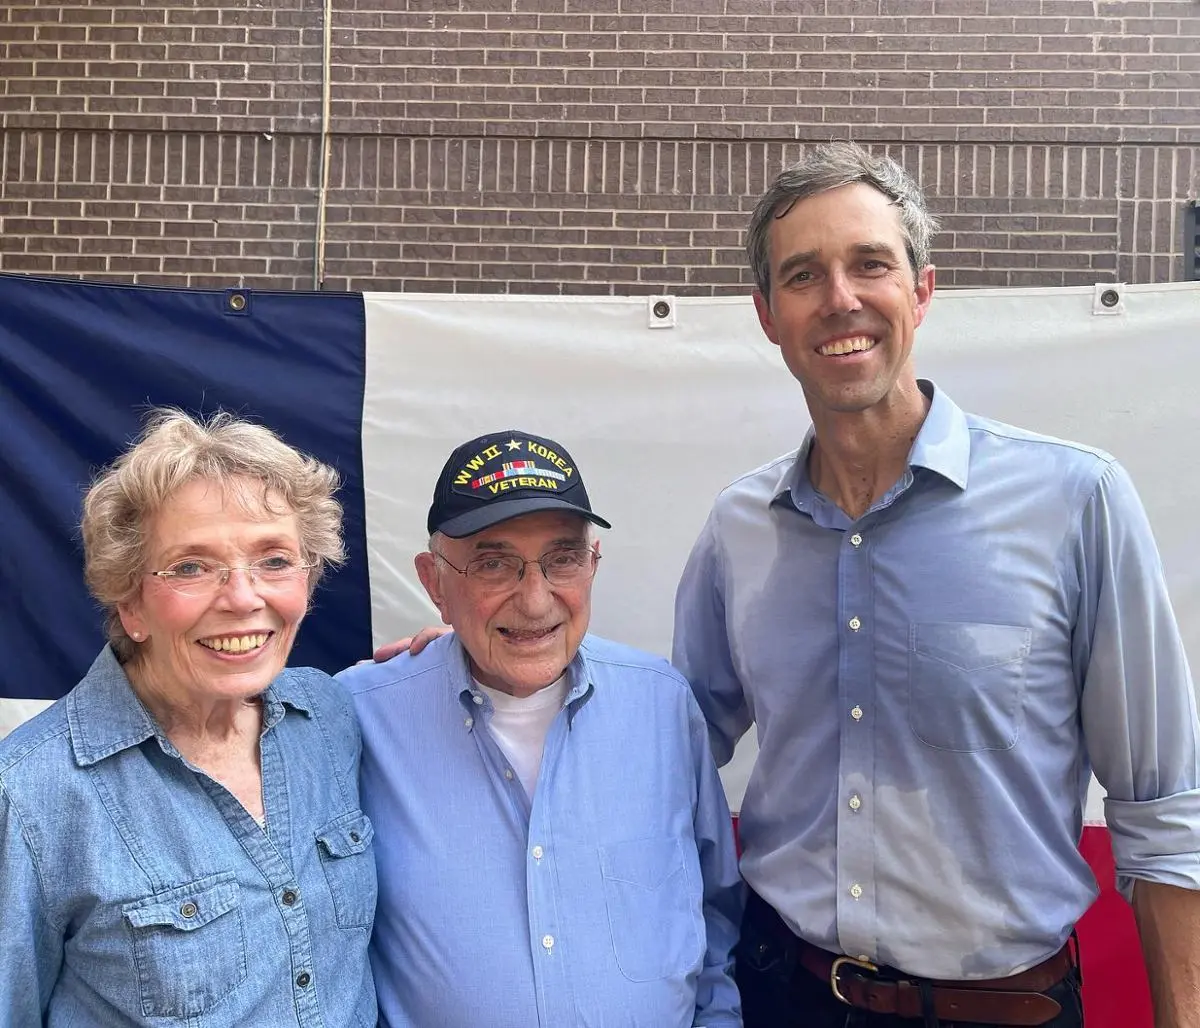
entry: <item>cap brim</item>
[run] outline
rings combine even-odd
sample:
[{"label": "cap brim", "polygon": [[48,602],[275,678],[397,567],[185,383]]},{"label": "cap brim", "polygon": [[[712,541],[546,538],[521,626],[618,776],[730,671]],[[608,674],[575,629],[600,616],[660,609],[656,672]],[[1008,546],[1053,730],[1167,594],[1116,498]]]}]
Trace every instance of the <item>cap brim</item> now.
[{"label": "cap brim", "polygon": [[436,527],[436,531],[451,538],[463,538],[503,522],[526,514],[550,510],[562,511],[578,515],[603,528],[610,529],[611,524],[599,516],[570,502],[549,496],[541,497],[531,497],[493,502],[484,507],[461,514]]}]

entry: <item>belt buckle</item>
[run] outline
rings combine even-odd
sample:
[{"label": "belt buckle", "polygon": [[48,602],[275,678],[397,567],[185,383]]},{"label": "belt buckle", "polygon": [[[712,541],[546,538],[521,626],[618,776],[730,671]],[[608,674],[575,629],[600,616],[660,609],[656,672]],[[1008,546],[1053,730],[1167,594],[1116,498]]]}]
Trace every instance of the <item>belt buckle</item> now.
[{"label": "belt buckle", "polygon": [[849,999],[842,994],[839,985],[839,974],[842,967],[848,965],[860,968],[872,973],[878,972],[878,966],[868,961],[842,955],[835,958],[831,966],[830,975],[830,985],[834,997],[848,1006],[853,1005]]}]

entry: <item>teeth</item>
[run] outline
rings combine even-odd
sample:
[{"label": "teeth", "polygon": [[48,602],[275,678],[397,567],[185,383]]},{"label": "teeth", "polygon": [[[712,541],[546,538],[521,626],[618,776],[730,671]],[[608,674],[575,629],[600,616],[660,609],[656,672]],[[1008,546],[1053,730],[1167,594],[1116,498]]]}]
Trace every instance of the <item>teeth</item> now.
[{"label": "teeth", "polygon": [[869,337],[861,336],[859,337],[840,339],[820,347],[818,352],[822,355],[842,355],[850,353],[869,350],[875,345],[874,340]]},{"label": "teeth", "polygon": [[524,640],[541,638],[553,631],[552,627],[547,629],[526,630],[504,629],[502,630],[507,636],[516,640]]},{"label": "teeth", "polygon": [[235,653],[246,652],[264,645],[268,637],[268,633],[259,633],[233,637],[221,637],[199,640],[200,644],[215,651]]}]

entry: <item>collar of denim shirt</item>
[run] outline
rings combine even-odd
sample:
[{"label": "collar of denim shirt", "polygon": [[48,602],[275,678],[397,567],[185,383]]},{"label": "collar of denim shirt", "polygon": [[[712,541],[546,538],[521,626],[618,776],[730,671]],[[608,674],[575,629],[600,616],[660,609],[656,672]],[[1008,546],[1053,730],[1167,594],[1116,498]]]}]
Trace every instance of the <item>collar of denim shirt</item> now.
[{"label": "collar of denim shirt", "polygon": [[[943,478],[963,491],[967,486],[970,457],[970,434],[965,413],[930,380],[920,379],[917,384],[932,403],[910,451],[907,468],[923,468]],[[814,488],[808,474],[807,459],[815,438],[815,430],[810,426],[794,458],[782,463],[779,483],[770,504],[789,503],[799,511],[810,512],[819,504],[826,502]]]},{"label": "collar of denim shirt", "polygon": [[[490,712],[492,708],[488,697],[478,690],[471,673],[466,652],[455,634],[444,637],[454,641],[448,645],[447,666],[450,671],[452,687],[465,709],[471,713],[477,706]],[[568,681],[568,689],[564,702],[568,715],[568,728],[570,728],[579,709],[590,699],[594,692],[593,679],[584,651],[587,644],[586,634],[575,656],[565,670]],[[474,698],[476,694],[482,697],[482,704],[476,705]]]},{"label": "collar of denim shirt", "polygon": [[[76,763],[83,768],[160,735],[157,725],[135,694],[129,680],[111,648],[106,645],[81,681],[67,696],[67,717]],[[285,669],[272,683],[263,695],[263,731],[278,723],[286,706],[311,716],[311,704],[301,685]]]}]

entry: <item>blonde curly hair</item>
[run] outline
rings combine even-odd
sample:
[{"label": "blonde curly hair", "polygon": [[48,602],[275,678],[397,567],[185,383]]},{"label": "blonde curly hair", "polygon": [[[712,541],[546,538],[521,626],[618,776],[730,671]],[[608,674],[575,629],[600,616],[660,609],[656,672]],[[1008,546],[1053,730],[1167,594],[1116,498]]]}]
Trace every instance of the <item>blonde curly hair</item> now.
[{"label": "blonde curly hair", "polygon": [[333,496],[340,483],[336,470],[286,444],[271,430],[222,411],[201,419],[172,407],[152,410],[138,439],[95,478],[84,497],[81,524],[87,587],[107,613],[107,637],[122,664],[134,656],[138,647],[122,628],[117,605],[131,599],[139,590],[145,567],[149,522],[181,486],[198,479],[226,486],[236,482],[243,503],[251,501],[241,484],[246,480],[261,484],[260,504],[273,513],[292,513],[297,519],[302,558],[317,565],[309,579],[310,596],[326,567],[343,563],[342,506]]}]

